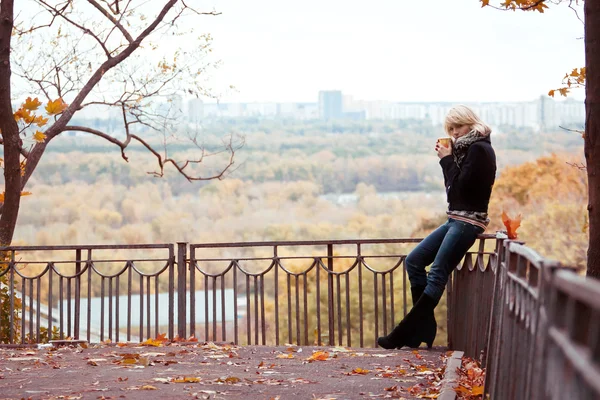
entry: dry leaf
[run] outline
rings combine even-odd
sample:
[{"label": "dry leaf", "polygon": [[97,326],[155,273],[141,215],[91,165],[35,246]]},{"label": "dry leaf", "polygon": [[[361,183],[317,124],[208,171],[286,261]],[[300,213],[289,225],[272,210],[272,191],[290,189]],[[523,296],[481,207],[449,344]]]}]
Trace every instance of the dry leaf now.
[{"label": "dry leaf", "polygon": [[293,354],[279,354],[275,357],[277,358],[284,359],[292,359],[294,358]]},{"label": "dry leaf", "polygon": [[507,234],[508,238],[513,240],[517,239],[517,235],[516,230],[520,227],[521,221],[521,214],[519,214],[515,219],[511,219],[503,210],[501,217],[503,223],[507,230]]},{"label": "dry leaf", "polygon": [[311,362],[314,361],[325,361],[329,359],[329,353],[325,351],[315,351],[308,359],[307,357],[307,361]]},{"label": "dry leaf", "polygon": [[201,378],[197,377],[182,377],[184,378],[180,378],[172,379],[171,382],[178,383],[197,383],[201,381]]}]

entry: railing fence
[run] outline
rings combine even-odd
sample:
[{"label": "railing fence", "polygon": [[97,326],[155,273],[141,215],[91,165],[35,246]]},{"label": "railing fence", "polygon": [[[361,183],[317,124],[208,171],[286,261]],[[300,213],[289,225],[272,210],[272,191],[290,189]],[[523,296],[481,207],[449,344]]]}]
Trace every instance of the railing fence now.
[{"label": "railing fence", "polygon": [[0,317],[11,329],[0,330],[0,343],[32,343],[53,339],[71,338],[92,341],[141,341],[165,333],[170,339],[194,337],[199,340],[231,341],[237,344],[320,344],[354,346],[375,346],[377,336],[389,331],[408,310],[407,279],[404,262],[407,252],[421,239],[388,239],[382,240],[314,241],[201,244],[175,244],[116,246],[57,246],[9,247],[1,249],[6,258],[0,265],[0,279],[4,279],[6,295],[0,298]]},{"label": "railing fence", "polygon": [[454,274],[449,295],[451,314],[449,321],[449,348],[462,350],[469,356],[481,360],[486,369],[485,393],[493,399],[600,399],[600,282],[582,277],[575,270],[545,259],[524,244],[499,237],[496,262],[490,262],[485,269],[480,261],[472,262],[472,255],[466,257],[465,262]]},{"label": "railing fence", "polygon": [[[375,339],[392,328],[409,307],[408,282],[404,261],[409,251],[421,239],[390,239],[384,240],[311,241],[205,244],[172,244],[113,246],[27,246],[2,248],[0,267],[0,343],[35,343],[53,339],[75,338],[91,341],[141,341],[166,333],[170,339],[194,337],[202,341],[230,341],[237,344],[276,345],[291,343],[306,345],[376,346]],[[499,235],[481,235],[474,252],[468,253],[449,281],[447,291],[448,345],[482,361],[486,368],[486,392],[494,399],[525,398],[529,399],[600,398],[600,282],[579,276],[575,271],[543,258],[526,246]]]}]

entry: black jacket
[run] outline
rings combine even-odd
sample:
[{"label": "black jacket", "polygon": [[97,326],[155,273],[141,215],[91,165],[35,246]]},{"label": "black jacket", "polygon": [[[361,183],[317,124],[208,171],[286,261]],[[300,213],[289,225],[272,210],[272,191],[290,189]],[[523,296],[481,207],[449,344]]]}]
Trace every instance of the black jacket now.
[{"label": "black jacket", "polygon": [[460,170],[457,166],[452,155],[446,156],[439,161],[443,171],[449,210],[462,211],[472,211],[487,212],[493,184],[495,180],[496,166],[496,160],[495,153],[491,145],[489,137],[471,144],[463,161]]}]

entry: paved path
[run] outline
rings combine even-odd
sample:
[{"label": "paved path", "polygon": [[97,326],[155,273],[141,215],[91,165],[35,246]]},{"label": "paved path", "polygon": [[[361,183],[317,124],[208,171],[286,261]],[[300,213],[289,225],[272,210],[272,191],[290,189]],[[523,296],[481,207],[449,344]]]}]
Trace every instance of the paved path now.
[{"label": "paved path", "polygon": [[99,345],[86,347],[61,347],[57,349],[14,349],[0,348],[0,399],[172,399],[185,398],[208,399],[348,399],[388,398],[402,399],[437,398],[447,355],[444,348],[413,350],[352,349],[337,347],[306,347],[290,346],[270,347],[252,346],[242,347],[206,343],[202,344],[170,344],[157,347],[134,345]]}]

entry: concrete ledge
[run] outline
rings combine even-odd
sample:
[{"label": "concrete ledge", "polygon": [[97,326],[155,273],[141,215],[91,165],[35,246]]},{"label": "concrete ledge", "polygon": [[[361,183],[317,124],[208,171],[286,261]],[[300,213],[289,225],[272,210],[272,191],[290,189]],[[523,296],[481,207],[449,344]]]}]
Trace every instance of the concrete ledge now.
[{"label": "concrete ledge", "polygon": [[456,371],[457,368],[461,367],[462,359],[464,352],[460,351],[454,351],[450,357],[448,358],[444,376],[442,380],[440,394],[438,400],[456,400],[456,393],[454,389],[458,383],[458,375]]}]

